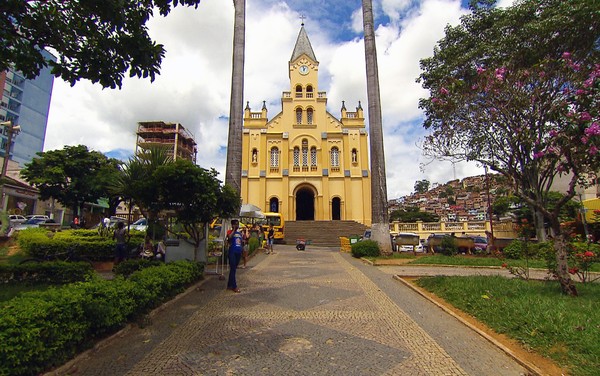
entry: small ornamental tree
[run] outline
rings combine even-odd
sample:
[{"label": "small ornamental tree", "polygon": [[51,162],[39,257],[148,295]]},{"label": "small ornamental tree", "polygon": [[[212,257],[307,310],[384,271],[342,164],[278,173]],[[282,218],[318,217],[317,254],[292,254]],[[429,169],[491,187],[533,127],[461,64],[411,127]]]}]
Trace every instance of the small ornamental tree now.
[{"label": "small ornamental tree", "polygon": [[[567,256],[568,236],[561,229],[559,217],[561,210],[575,194],[575,187],[590,185],[600,167],[600,129],[599,108],[600,66],[597,62],[598,51],[594,44],[600,35],[598,4],[577,0],[566,3],[556,0],[533,1],[525,0],[508,9],[481,9],[462,19],[461,25],[446,30],[446,37],[441,41],[432,58],[421,61],[424,72],[420,79],[432,95],[419,103],[426,113],[425,127],[431,131],[422,145],[426,154],[436,158],[476,161],[508,178],[516,195],[532,209],[536,225],[548,221],[553,236],[557,262],[557,276],[565,293],[577,296],[577,290],[568,272]],[[549,206],[549,193],[555,177],[567,178],[568,185],[563,199]],[[570,26],[582,34],[561,33]]]},{"label": "small ornamental tree", "polygon": [[221,184],[217,177],[217,173],[215,169],[207,170],[196,165],[189,161],[181,159],[158,167],[151,177],[157,188],[157,203],[164,210],[174,211],[179,222],[193,241],[195,253],[195,259],[198,260],[198,251],[201,241],[205,239],[206,228],[216,216],[230,217],[236,213],[241,203],[241,199],[230,186]]}]

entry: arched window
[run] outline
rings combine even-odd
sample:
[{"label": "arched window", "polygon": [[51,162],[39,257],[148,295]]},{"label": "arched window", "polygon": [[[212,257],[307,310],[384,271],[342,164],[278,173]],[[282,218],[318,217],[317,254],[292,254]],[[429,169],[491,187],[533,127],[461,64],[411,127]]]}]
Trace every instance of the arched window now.
[{"label": "arched window", "polygon": [[301,85],[297,85],[295,91],[296,89],[296,98],[302,98],[302,87]]},{"label": "arched window", "polygon": [[306,89],[306,97],[309,98],[313,98],[313,87],[310,85],[308,85]]},{"label": "arched window", "polygon": [[275,197],[274,197],[270,199],[269,208],[270,212],[274,212],[275,213],[279,212],[279,202],[277,198]]},{"label": "arched window", "polygon": [[298,168],[299,170],[300,162],[300,151],[299,147],[294,147],[293,154],[293,163],[294,169]]},{"label": "arched window", "polygon": [[311,166],[311,170],[314,171],[317,169],[317,151],[316,147],[312,146],[310,150]]},{"label": "arched window", "polygon": [[272,147],[270,153],[270,167],[273,168],[278,168],[279,166],[279,149],[276,147]]},{"label": "arched window", "polygon": [[312,108],[308,108],[307,111],[307,124],[313,124],[313,110]]},{"label": "arched window", "polygon": [[296,123],[298,124],[302,124],[302,110],[301,108],[297,108],[296,111]]},{"label": "arched window", "polygon": [[302,164],[303,170],[308,170],[308,141],[305,139],[303,139],[302,142]]},{"label": "arched window", "polygon": [[339,149],[336,147],[332,147],[331,152],[331,165],[332,169],[338,169],[339,171]]}]

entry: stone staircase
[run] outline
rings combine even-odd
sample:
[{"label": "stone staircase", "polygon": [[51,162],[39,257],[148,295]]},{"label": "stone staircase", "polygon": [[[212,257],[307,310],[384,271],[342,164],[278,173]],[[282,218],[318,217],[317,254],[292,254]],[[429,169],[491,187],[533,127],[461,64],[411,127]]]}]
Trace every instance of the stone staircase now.
[{"label": "stone staircase", "polygon": [[285,244],[295,245],[297,239],[301,239],[310,240],[311,244],[314,245],[329,247],[340,247],[340,242],[339,237],[343,236],[347,237],[352,236],[361,236],[367,227],[364,225],[355,221],[345,220],[338,220],[334,221],[285,221]]}]

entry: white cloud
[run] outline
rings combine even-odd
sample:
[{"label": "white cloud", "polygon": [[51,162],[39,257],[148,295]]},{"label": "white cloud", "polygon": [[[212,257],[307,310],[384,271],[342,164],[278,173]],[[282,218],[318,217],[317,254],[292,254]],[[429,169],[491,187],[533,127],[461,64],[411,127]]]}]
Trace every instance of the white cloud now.
[{"label": "white cloud", "polygon": [[[223,174],[225,167],[224,150],[226,146],[230,96],[233,23],[233,4],[220,0],[203,0],[197,9],[178,7],[167,18],[153,18],[149,24],[150,34],[159,43],[164,44],[167,51],[160,74],[152,84],[149,80],[125,79],[121,90],[102,89],[98,86],[82,81],[72,88],[58,78],[55,82],[46,139],[45,150],[61,148],[65,145],[84,144],[93,149],[105,152],[117,149],[134,150],[137,122],[151,120],[180,122],[194,134],[199,145],[198,162],[204,167],[214,167]],[[407,0],[383,0],[379,9],[391,22],[378,26],[376,31],[388,178],[388,197],[393,198],[410,193],[416,180],[426,179],[443,184],[454,177],[450,163],[434,163],[427,166],[423,174],[418,167],[424,161],[416,145],[424,132],[420,124],[422,115],[417,100],[428,95],[415,81],[420,72],[418,60],[432,54],[434,43],[443,37],[443,30],[447,23],[455,24],[465,11],[458,0],[426,0],[419,2]],[[246,4],[245,101],[249,101],[253,110],[257,110],[265,100],[271,117],[280,112],[280,92],[289,90],[288,64],[299,29],[299,11],[290,7],[286,1],[257,0]],[[361,38],[340,42],[331,41],[329,32],[316,22],[305,25],[320,66],[319,91],[327,91],[329,111],[339,117],[342,99],[351,112],[360,102],[368,113],[363,43]],[[362,34],[362,13],[359,7],[351,14],[353,31]],[[460,177],[481,172],[472,166],[456,166],[456,175]]]}]

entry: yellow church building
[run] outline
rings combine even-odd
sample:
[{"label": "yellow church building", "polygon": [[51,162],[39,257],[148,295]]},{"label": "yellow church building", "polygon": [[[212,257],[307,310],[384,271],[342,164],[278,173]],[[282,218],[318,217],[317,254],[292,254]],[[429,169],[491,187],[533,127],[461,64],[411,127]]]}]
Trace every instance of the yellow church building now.
[{"label": "yellow church building", "polygon": [[302,24],[289,64],[290,90],[282,92],[282,110],[269,120],[264,102],[260,112],[252,112],[248,103],[245,109],[243,131],[241,195],[243,202],[256,205],[264,211],[281,213],[286,221],[303,220],[353,220],[369,226],[371,222],[371,180],[369,167],[367,134],[362,107],[359,101],[355,112],[347,111],[343,101],[339,120],[327,110],[327,93],[319,90],[319,65],[306,32]]}]

